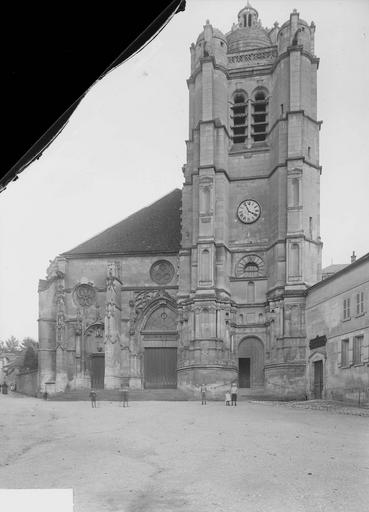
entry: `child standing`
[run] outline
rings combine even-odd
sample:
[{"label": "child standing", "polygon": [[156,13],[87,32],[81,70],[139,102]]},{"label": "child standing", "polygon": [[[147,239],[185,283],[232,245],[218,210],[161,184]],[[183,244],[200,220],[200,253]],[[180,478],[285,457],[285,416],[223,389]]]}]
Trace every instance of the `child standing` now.
[{"label": "child standing", "polygon": [[123,407],[128,407],[128,387],[126,384],[122,389],[122,403]]},{"label": "child standing", "polygon": [[205,384],[202,384],[200,389],[201,393],[202,405],[206,405],[206,388]]},{"label": "child standing", "polygon": [[234,381],[231,386],[231,405],[237,406],[237,396],[238,388],[236,383]]},{"label": "child standing", "polygon": [[231,394],[229,390],[225,393],[225,404],[226,406],[230,406],[231,398]]},{"label": "child standing", "polygon": [[91,389],[89,396],[91,400],[91,404],[92,408],[96,408],[96,401],[97,395],[95,390],[93,389]]}]

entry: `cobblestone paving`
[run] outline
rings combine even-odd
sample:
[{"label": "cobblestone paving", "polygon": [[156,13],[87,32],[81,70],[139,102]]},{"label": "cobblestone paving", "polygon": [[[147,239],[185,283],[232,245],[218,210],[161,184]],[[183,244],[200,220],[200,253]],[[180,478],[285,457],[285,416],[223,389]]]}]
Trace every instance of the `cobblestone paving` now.
[{"label": "cobblestone paving", "polygon": [[[198,402],[132,402],[128,408],[122,408],[118,402],[99,402],[96,410],[87,402],[47,402],[33,398],[15,398],[10,395],[0,397],[0,487],[5,488],[74,489],[75,512],[358,512],[367,510],[369,479],[369,418],[345,414],[331,414],[340,408],[310,410],[314,406],[322,408],[324,402],[278,403],[242,401],[235,407],[227,407],[221,402],[210,402],[204,407]],[[13,512],[12,507],[0,507]]]},{"label": "cobblestone paving", "polygon": [[348,415],[369,417],[369,406],[358,406],[336,401],[321,400],[299,401],[293,402],[271,401],[253,401],[253,403],[268,405],[279,406],[295,409],[316,410],[325,411],[337,414],[343,414]]}]

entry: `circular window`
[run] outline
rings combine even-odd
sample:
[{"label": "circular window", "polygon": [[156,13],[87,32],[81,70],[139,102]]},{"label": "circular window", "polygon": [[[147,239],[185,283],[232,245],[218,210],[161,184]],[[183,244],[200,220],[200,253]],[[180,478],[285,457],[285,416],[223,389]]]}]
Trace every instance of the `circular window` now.
[{"label": "circular window", "polygon": [[74,298],[77,303],[81,306],[84,307],[88,307],[92,305],[95,301],[96,295],[96,293],[94,289],[91,285],[87,284],[80,284],[75,288],[74,293]]},{"label": "circular window", "polygon": [[173,279],[175,271],[173,265],[169,261],[161,260],[156,262],[151,266],[150,273],[151,279],[158,284],[163,285],[167,284]]}]

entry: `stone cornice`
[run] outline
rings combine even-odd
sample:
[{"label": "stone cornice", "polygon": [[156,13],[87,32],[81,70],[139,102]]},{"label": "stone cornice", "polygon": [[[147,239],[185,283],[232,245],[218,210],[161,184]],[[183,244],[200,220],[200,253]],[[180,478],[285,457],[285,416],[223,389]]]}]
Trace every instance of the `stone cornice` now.
[{"label": "stone cornice", "polygon": [[227,126],[222,123],[218,118],[214,118],[216,119],[206,120],[208,121],[201,120],[197,123],[196,127],[192,128],[191,131],[191,138],[185,141],[187,143],[191,143],[194,141],[193,132],[198,131],[199,133],[200,129],[200,125],[203,124],[213,124],[215,128],[219,129],[223,128],[229,140],[230,139],[232,138],[228,130]]},{"label": "stone cornice", "polygon": [[228,71],[226,67],[225,67],[220,64],[216,63],[215,58],[214,56],[208,56],[210,57],[205,57],[200,59],[200,66],[198,66],[187,80],[187,84],[194,83],[196,78],[198,74],[202,72],[202,64],[205,63],[212,62],[215,70],[216,69],[217,69],[223,72],[227,77],[228,79]]},{"label": "stone cornice", "polygon": [[136,286],[123,286],[125,285],[121,286],[121,291],[127,292],[128,291],[139,291],[141,292],[146,291],[167,290],[178,290],[179,286],[177,285],[169,285],[171,286],[165,285],[160,285],[152,286],[148,285]]},{"label": "stone cornice", "polygon": [[[213,167],[216,173],[223,173],[227,178],[228,182],[247,181],[251,181],[259,179],[267,179],[271,177],[277,169],[282,168],[287,168],[287,162],[292,161],[300,160],[304,164],[319,171],[321,175],[322,171],[322,166],[316,165],[309,161],[304,156],[300,155],[302,156],[290,157],[287,158],[284,163],[279,163],[271,170],[269,174],[248,176],[232,177],[229,174],[225,169],[219,169],[214,166],[203,166],[206,168]],[[190,173],[188,177],[189,181],[184,184],[188,185],[192,185],[193,181],[192,176],[199,176],[198,170]]]},{"label": "stone cornice", "polygon": [[122,252],[114,253],[108,252],[110,253],[89,253],[73,254],[63,253],[63,257],[69,260],[76,259],[96,259],[116,257],[137,257],[137,256],[141,257],[160,256],[178,256],[178,252],[174,252],[170,251],[167,252],[163,251],[159,252],[153,251],[146,251],[144,252],[134,252],[126,253]]},{"label": "stone cornice", "polygon": [[270,129],[268,133],[268,137],[270,135],[278,124],[282,122],[287,122],[288,120],[288,116],[300,113],[305,118],[317,125],[318,125],[320,131],[321,126],[323,123],[323,121],[319,121],[314,119],[310,116],[307,113],[306,115],[304,110],[300,110],[296,111],[290,111],[286,112],[285,116],[278,119],[274,122]]},{"label": "stone cornice", "polygon": [[308,52],[303,49],[302,45],[296,45],[298,46],[288,47],[287,51],[279,55],[277,59],[274,63],[273,65],[272,72],[274,72],[276,67],[281,61],[290,56],[291,51],[298,51],[305,57],[309,59],[311,63],[313,63],[317,64],[317,68],[319,67],[319,63],[320,59]]}]

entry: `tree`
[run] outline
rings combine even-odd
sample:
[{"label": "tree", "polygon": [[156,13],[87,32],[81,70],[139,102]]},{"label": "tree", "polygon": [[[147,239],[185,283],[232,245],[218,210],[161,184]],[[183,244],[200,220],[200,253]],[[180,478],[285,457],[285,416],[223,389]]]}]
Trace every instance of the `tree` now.
[{"label": "tree", "polygon": [[13,336],[12,336],[5,341],[5,345],[4,352],[18,352],[22,350],[21,342],[16,338]]},{"label": "tree", "polygon": [[38,363],[37,348],[31,345],[29,345],[25,350],[25,351],[22,368],[24,370],[36,370],[38,367]]},{"label": "tree", "polygon": [[22,349],[27,349],[25,348],[31,347],[36,350],[38,349],[38,342],[33,339],[29,337],[27,337],[23,339],[21,346]]}]

